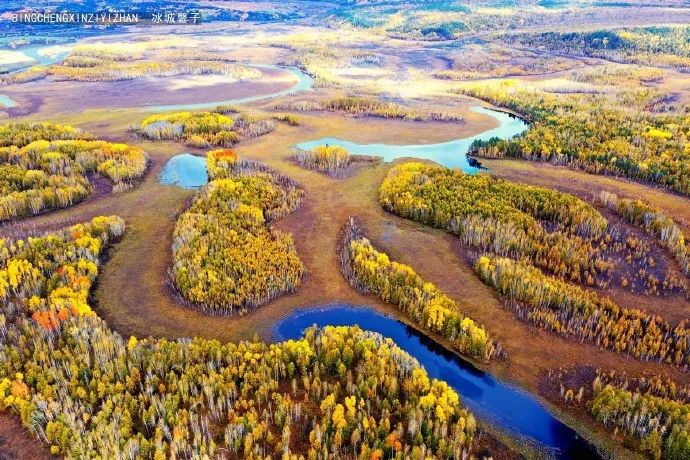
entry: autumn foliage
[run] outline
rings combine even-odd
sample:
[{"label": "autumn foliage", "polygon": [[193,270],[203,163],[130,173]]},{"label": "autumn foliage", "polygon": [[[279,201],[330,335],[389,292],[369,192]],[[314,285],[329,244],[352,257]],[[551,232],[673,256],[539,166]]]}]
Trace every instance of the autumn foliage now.
[{"label": "autumn foliage", "polygon": [[404,453],[412,458],[460,458],[471,453],[477,427],[474,417],[461,406],[458,394],[444,382],[429,378],[418,362],[388,339],[353,327],[310,328],[301,339],[269,344],[256,341],[222,344],[214,340],[124,339],[105,324],[85,303],[98,270],[99,256],[109,241],[124,232],[123,221],[116,217],[98,217],[87,223],[28,240],[0,240],[0,349],[0,409],[17,414],[25,426],[50,447],[52,453],[67,458],[217,458],[223,456],[248,459],[340,457],[387,458]]},{"label": "autumn foliage", "polygon": [[138,132],[146,137],[156,140],[180,140],[191,146],[199,148],[224,147],[230,147],[242,139],[258,137],[271,132],[275,129],[274,121],[266,118],[258,118],[242,113],[235,115],[231,118],[223,107],[219,107],[216,111],[207,112],[177,112],[168,114],[152,115],[144,119],[139,126]]},{"label": "autumn foliage", "polygon": [[404,217],[445,230],[459,237],[464,244],[510,257],[526,257],[535,265],[549,270],[559,276],[574,280],[584,279],[606,267],[599,259],[599,253],[591,241],[602,236],[607,231],[608,222],[596,209],[574,196],[545,188],[514,183],[484,175],[469,175],[457,170],[417,163],[405,163],[392,168],[380,187],[379,200],[385,209]]},{"label": "autumn foliage", "polygon": [[67,207],[80,201],[90,194],[92,187],[86,175],[90,173],[97,173],[109,179],[116,187],[128,184],[145,174],[148,156],[139,148],[124,144],[93,140],[91,136],[71,127],[44,123],[12,123],[0,127],[0,220],[39,213],[45,210]]},{"label": "autumn foliage", "polygon": [[685,321],[674,327],[658,316],[651,315],[641,310],[621,307],[609,299],[596,293],[543,274],[539,269],[525,263],[506,258],[485,255],[476,260],[475,269],[481,280],[518,304],[513,305],[519,316],[539,326],[553,331],[561,335],[575,337],[593,342],[598,346],[633,355],[636,359],[663,362],[685,367],[690,363],[690,329]]},{"label": "autumn foliage", "polygon": [[495,138],[488,141],[477,141],[470,150],[473,155],[490,158],[514,157],[571,166],[591,173],[617,175],[657,184],[686,195],[690,195],[690,116],[686,113],[655,113],[652,109],[663,97],[651,92],[637,91],[618,94],[615,98],[604,94],[572,94],[557,96],[517,85],[513,80],[496,83],[464,85],[457,91],[515,111],[532,121],[530,128],[523,135],[507,140]]},{"label": "autumn foliage", "polygon": [[500,351],[500,347],[489,338],[485,330],[471,319],[463,314],[457,304],[431,283],[425,281],[409,266],[390,260],[386,254],[375,249],[368,239],[364,237],[359,226],[352,219],[343,229],[343,246],[340,251],[341,267],[345,278],[360,291],[373,293],[386,302],[393,304],[402,311],[416,324],[422,328],[441,335],[451,341],[456,349],[462,353],[479,358],[489,358]]},{"label": "autumn foliage", "polygon": [[304,272],[304,267],[297,255],[291,236],[270,228],[271,222],[295,211],[299,205],[303,192],[293,181],[266,167],[238,159],[231,150],[213,150],[207,156],[207,166],[211,182],[200,191],[191,207],[179,218],[174,232],[172,277],[182,296],[193,305],[210,314],[223,314],[244,313],[286,292],[290,292],[298,287]]}]

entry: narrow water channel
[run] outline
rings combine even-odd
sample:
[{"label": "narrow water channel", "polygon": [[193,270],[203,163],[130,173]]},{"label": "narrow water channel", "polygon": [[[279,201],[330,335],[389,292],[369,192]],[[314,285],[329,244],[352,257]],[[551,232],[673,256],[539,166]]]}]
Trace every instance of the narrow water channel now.
[{"label": "narrow water channel", "polygon": [[299,338],[305,329],[313,325],[358,326],[390,338],[402,349],[417,359],[431,377],[447,381],[461,396],[462,403],[479,418],[505,432],[534,441],[554,458],[563,459],[594,459],[599,457],[595,449],[572,429],[560,421],[543,406],[537,398],[518,388],[500,381],[490,374],[480,370],[409,326],[368,307],[335,304],[326,306],[297,310],[274,325],[274,336],[278,341]]},{"label": "narrow water channel", "polygon": [[493,117],[499,122],[499,126],[470,137],[457,139],[442,143],[413,145],[371,144],[361,144],[333,137],[326,137],[297,144],[296,147],[303,150],[310,150],[320,145],[338,145],[347,149],[352,154],[381,156],[385,162],[389,162],[401,158],[412,158],[430,160],[450,168],[459,168],[468,173],[475,173],[479,171],[478,167],[470,165],[467,156],[468,151],[472,143],[476,140],[488,140],[495,137],[502,139],[509,139],[525,131],[529,127],[523,120],[511,114],[478,106],[470,108],[472,111]]}]

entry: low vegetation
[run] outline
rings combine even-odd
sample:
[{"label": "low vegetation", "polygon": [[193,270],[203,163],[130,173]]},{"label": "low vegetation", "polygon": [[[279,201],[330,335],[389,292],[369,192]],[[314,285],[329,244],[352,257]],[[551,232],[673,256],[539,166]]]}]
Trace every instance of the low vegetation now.
[{"label": "low vegetation", "polygon": [[200,53],[196,55],[180,51],[176,55],[156,57],[147,55],[147,48],[162,46],[162,44],[138,42],[111,46],[107,44],[83,44],[75,46],[70,53],[61,63],[48,66],[35,66],[26,70],[3,76],[1,81],[7,84],[20,83],[48,78],[53,81],[108,82],[157,77],[169,77],[187,75],[224,75],[230,80],[247,80],[260,78],[263,74],[257,69],[228,61],[210,53]]},{"label": "low vegetation", "polygon": [[271,222],[295,211],[299,205],[303,192],[294,182],[268,168],[238,159],[232,150],[215,150],[208,153],[207,167],[211,181],[201,190],[190,208],[180,216],[174,231],[172,277],[182,296],[194,306],[210,314],[242,314],[286,292],[294,291],[299,285],[305,269],[297,255],[291,236],[269,228]]},{"label": "low vegetation", "polygon": [[87,175],[97,173],[109,179],[117,190],[128,188],[130,182],[142,176],[146,171],[147,157],[140,148],[123,144],[94,140],[92,136],[71,127],[44,123],[13,123],[0,126],[0,221],[35,214],[43,211],[70,206],[82,200],[92,192],[92,187]]},{"label": "low vegetation", "polygon": [[233,456],[239,458],[346,456],[373,458],[402,456],[447,458],[469,456],[476,434],[476,420],[461,404],[457,393],[444,382],[430,379],[416,360],[382,337],[353,327],[331,327],[307,330],[303,338],[270,345],[256,341],[222,344],[214,340],[187,340],[123,339],[90,309],[86,298],[98,272],[99,256],[110,241],[124,233],[124,222],[116,217],[98,217],[89,222],[28,240],[1,241],[0,276],[1,315],[0,330],[0,409],[17,414],[26,428],[50,447],[51,454],[72,458],[95,457],[127,457],[147,459]]},{"label": "low vegetation", "polygon": [[297,101],[277,105],[275,109],[297,111],[321,111],[344,112],[359,117],[370,117],[400,119],[415,121],[447,121],[456,122],[463,121],[462,117],[444,112],[426,112],[399,104],[372,98],[347,96],[320,101]]},{"label": "low vegetation", "polygon": [[363,292],[370,292],[378,296],[385,302],[395,305],[415,324],[426,330],[439,334],[448,339],[459,352],[477,358],[488,359],[500,352],[500,346],[489,339],[485,330],[461,312],[457,304],[430,282],[426,282],[409,266],[389,260],[387,255],[375,249],[352,218],[342,231],[343,242],[340,251],[341,267],[345,277],[352,286]]}]

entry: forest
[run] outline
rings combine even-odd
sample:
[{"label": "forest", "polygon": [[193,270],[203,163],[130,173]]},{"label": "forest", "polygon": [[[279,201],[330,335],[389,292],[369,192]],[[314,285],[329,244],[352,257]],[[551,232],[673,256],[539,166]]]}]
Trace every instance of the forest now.
[{"label": "forest", "polygon": [[[459,237],[464,244],[514,258],[527,257],[533,264],[547,269],[561,277],[581,281],[608,269],[610,262],[599,258],[599,253],[592,241],[605,235],[608,225],[607,220],[592,206],[571,195],[544,188],[513,183],[485,175],[469,175],[457,170],[408,162],[392,168],[380,188],[379,201],[385,209],[406,218],[445,230]],[[542,223],[548,222],[555,228],[549,228]]]},{"label": "forest", "polygon": [[558,334],[592,342],[598,346],[629,354],[638,359],[669,363],[685,368],[690,364],[690,328],[685,320],[674,328],[660,317],[652,315],[638,309],[620,307],[608,298],[591,291],[544,274],[537,268],[526,263],[502,257],[483,255],[476,260],[475,269],[479,277],[487,284],[509,299],[519,317]]},{"label": "forest", "polygon": [[296,183],[269,168],[241,159],[231,150],[219,149],[208,152],[207,169],[212,180],[199,192],[192,205],[180,216],[175,227],[172,249],[173,255],[172,278],[181,295],[193,306],[209,314],[242,314],[286,292],[294,291],[299,285],[305,269],[296,252],[291,235],[278,232],[270,227],[270,223],[295,211],[299,205],[304,192]]},{"label": "forest", "polygon": [[567,368],[549,372],[549,379],[552,384],[559,387],[560,396],[567,404],[584,407],[593,419],[606,426],[614,428],[614,435],[623,439],[649,458],[658,460],[662,458],[675,460],[686,459],[690,454],[690,438],[687,421],[690,410],[690,388],[679,384],[668,377],[652,374],[646,374],[640,377],[632,377],[624,372],[606,371],[599,368]]},{"label": "forest", "polygon": [[510,42],[525,45],[538,41],[544,49],[556,52],[605,58],[614,61],[660,66],[673,67],[686,70],[690,69],[690,27],[685,26],[657,27],[624,28],[617,30],[600,30],[589,32],[548,32],[536,34],[523,34],[507,35],[506,40]]},{"label": "forest", "polygon": [[[601,252],[611,238],[607,221],[595,208],[573,196],[553,190],[513,183],[484,175],[468,175],[457,170],[406,162],[390,170],[380,189],[380,202],[384,208],[399,215],[449,232],[459,237],[464,244],[481,249],[485,254],[475,260],[475,271],[481,279],[509,300],[508,304],[520,318],[562,335],[594,342],[597,346],[631,354],[638,359],[672,363],[683,368],[689,364],[690,338],[686,321],[673,327],[661,318],[638,309],[622,308],[607,298],[568,282],[573,281],[590,284],[599,273],[609,273],[613,268],[613,261]],[[656,224],[646,217],[649,227],[677,246],[683,236],[671,236],[671,224]],[[539,267],[551,273],[546,275]]]},{"label": "forest", "polygon": [[381,336],[352,327],[331,327],[307,330],[303,338],[270,345],[258,341],[222,344],[214,340],[125,339],[110,329],[89,307],[86,297],[98,273],[99,254],[124,232],[124,221],[114,216],[100,218],[43,236],[14,241],[3,240],[0,255],[0,295],[3,299],[0,333],[4,351],[0,356],[0,408],[18,413],[24,425],[50,447],[51,454],[72,457],[117,456],[148,459],[214,457],[225,451],[244,458],[284,457],[327,458],[334,455],[354,455],[360,458],[457,458],[470,453],[477,431],[475,417],[461,406],[458,394],[442,381],[432,380],[412,357]]},{"label": "forest", "polygon": [[115,190],[128,188],[128,184],[142,176],[147,169],[147,157],[141,148],[125,144],[94,140],[92,136],[68,126],[27,123],[14,123],[0,126],[0,221],[39,213],[43,211],[71,206],[87,197],[93,190],[88,175],[99,174],[113,183]]},{"label": "forest", "polygon": [[500,353],[500,345],[489,338],[484,328],[462,313],[456,303],[431,283],[425,281],[409,266],[390,260],[386,254],[375,249],[354,220],[350,220],[342,230],[342,248],[339,249],[342,273],[351,285],[362,292],[370,292],[381,298],[384,302],[392,304],[402,311],[416,325],[426,330],[439,334],[450,341],[459,352],[476,358],[487,359]]},{"label": "forest", "polygon": [[[15,23],[12,15],[44,8],[22,0],[0,1],[0,458],[346,460],[690,459],[690,22],[690,4],[681,0],[314,0],[225,1],[221,0],[50,0],[47,11],[140,11],[146,18],[137,25]],[[154,12],[197,13],[202,22],[155,24]]]},{"label": "forest", "polygon": [[681,112],[655,113],[654,108],[665,100],[663,95],[647,89],[621,90],[613,95],[595,91],[591,94],[575,93],[555,95],[509,80],[494,83],[464,84],[456,90],[460,93],[475,97],[514,111],[527,118],[532,125],[523,135],[507,140],[493,139],[486,141],[475,141],[470,151],[472,155],[488,158],[500,158],[507,157],[550,162],[559,165],[566,165],[597,174],[612,174],[661,185],[681,194],[690,195],[690,114]]}]

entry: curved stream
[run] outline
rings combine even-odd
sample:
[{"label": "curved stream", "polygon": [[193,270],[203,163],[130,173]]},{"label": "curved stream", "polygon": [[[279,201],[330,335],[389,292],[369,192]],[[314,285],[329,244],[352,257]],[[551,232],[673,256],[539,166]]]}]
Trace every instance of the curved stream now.
[{"label": "curved stream", "polygon": [[[20,52],[32,60],[23,62],[11,67],[7,74],[11,74],[23,71],[27,68],[36,65],[45,66],[53,64],[64,59],[69,54],[69,50],[62,50],[51,52],[46,51],[52,46],[40,45],[33,46],[10,50]],[[16,101],[7,95],[0,94],[0,107],[5,108],[12,108],[17,106]]]},{"label": "curved stream", "polygon": [[225,105],[244,104],[261,100],[288,95],[311,89],[314,83],[312,78],[298,68],[272,65],[267,65],[251,64],[250,67],[269,69],[276,69],[283,70],[297,77],[298,82],[289,88],[271,93],[260,95],[249,96],[241,98],[223,100],[201,103],[170,105],[162,105],[145,107],[141,107],[142,110],[153,112],[174,111],[197,110],[212,108],[221,105]]},{"label": "curved stream", "polygon": [[467,153],[472,142],[476,140],[488,140],[494,137],[509,139],[525,131],[529,126],[521,119],[508,113],[477,106],[471,108],[472,111],[493,117],[499,122],[499,126],[470,137],[458,139],[442,143],[414,145],[368,144],[361,144],[332,137],[327,137],[297,144],[296,147],[303,150],[310,150],[320,145],[338,145],[344,147],[352,154],[381,156],[384,161],[388,162],[401,158],[413,158],[431,160],[450,168],[459,168],[468,173],[476,173],[480,169],[468,163]]},{"label": "curved stream", "polygon": [[417,359],[426,370],[430,377],[445,380],[461,395],[462,403],[475,413],[479,418],[501,429],[519,437],[534,440],[552,456],[561,459],[600,458],[594,448],[569,427],[552,415],[534,396],[510,385],[501,382],[491,375],[476,368],[414,329],[394,319],[367,307],[360,307],[338,304],[309,308],[295,311],[275,324],[273,332],[277,340],[298,339],[305,329],[315,324],[320,327],[325,325],[346,326],[358,325],[363,329],[379,333],[391,339],[402,349]]},{"label": "curved stream", "polygon": [[[383,157],[385,161],[390,161],[400,158],[415,158],[431,160],[448,167],[458,167],[468,173],[476,173],[480,169],[470,165],[466,156],[470,145],[476,139],[487,140],[493,137],[507,139],[523,132],[528,126],[522,119],[506,113],[477,106],[470,109],[494,117],[499,121],[499,127],[485,131],[474,136],[436,144],[414,145],[364,144],[358,144],[333,138],[324,138],[297,144],[297,148],[308,150],[323,144],[340,145],[348,149],[351,154],[369,154]],[[171,158],[164,168],[159,178],[160,182],[179,186],[185,188],[195,188],[206,184],[205,158],[188,154],[182,154]]]}]

